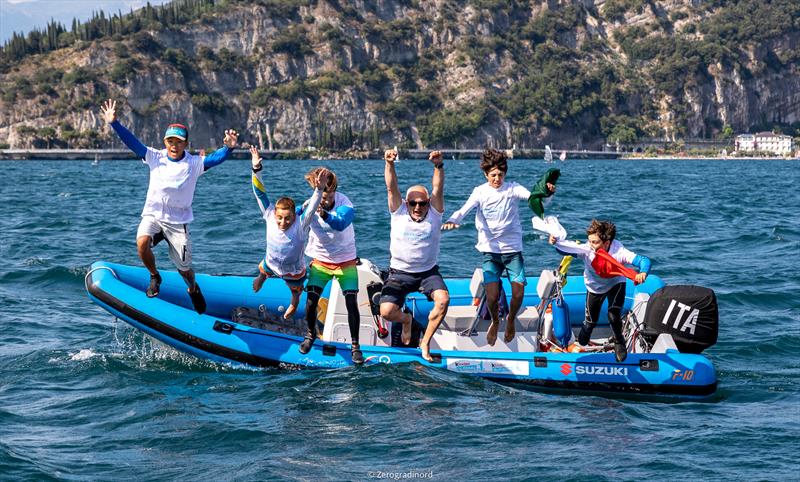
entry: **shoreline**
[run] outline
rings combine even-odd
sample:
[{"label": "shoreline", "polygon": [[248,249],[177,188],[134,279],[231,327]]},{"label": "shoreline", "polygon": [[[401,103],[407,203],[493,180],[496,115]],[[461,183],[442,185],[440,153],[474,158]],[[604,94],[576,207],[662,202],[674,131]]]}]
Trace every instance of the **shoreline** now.
[{"label": "shoreline", "polygon": [[[0,149],[0,161],[17,160],[45,160],[92,161],[137,160],[136,156],[128,149]],[[595,160],[601,159],[640,160],[756,160],[800,160],[800,157],[768,156],[735,156],[669,155],[642,156],[637,153],[590,151],[567,151],[568,155],[565,162],[588,159]],[[383,158],[383,150],[361,151],[331,151],[307,149],[297,150],[268,150],[260,151],[262,158],[270,160],[379,160]],[[462,160],[479,158],[482,150],[474,149],[440,149],[445,159]],[[513,158],[524,159],[543,160],[545,150],[535,149],[518,149],[513,151]],[[401,158],[417,160],[427,159],[430,150],[400,149]],[[237,147],[228,158],[241,160],[250,158],[249,150]],[[554,160],[552,164],[558,164],[562,161]],[[193,153],[199,152],[194,149],[189,150]]]},{"label": "shoreline", "polygon": [[[0,149],[0,160],[134,160],[138,159],[129,149]],[[312,149],[263,150],[259,152],[263,159],[303,160],[383,160],[383,150],[358,150],[332,151]],[[624,153],[595,151],[568,151],[567,161],[579,159],[619,159]],[[444,158],[457,160],[470,159],[479,159],[482,149],[440,149]],[[525,159],[544,159],[544,149],[517,149],[512,151],[512,158]],[[430,152],[436,149],[404,149],[399,149],[401,159],[427,159]],[[228,159],[250,159],[249,150],[242,148],[235,148]],[[192,153],[197,153],[199,149],[188,149]]]},{"label": "shoreline", "polygon": [[749,160],[753,161],[764,160],[800,160],[800,157],[770,156],[705,156],[699,155],[695,156],[689,155],[664,155],[648,156],[629,155],[619,157],[624,160],[719,160],[723,161],[730,160]]}]

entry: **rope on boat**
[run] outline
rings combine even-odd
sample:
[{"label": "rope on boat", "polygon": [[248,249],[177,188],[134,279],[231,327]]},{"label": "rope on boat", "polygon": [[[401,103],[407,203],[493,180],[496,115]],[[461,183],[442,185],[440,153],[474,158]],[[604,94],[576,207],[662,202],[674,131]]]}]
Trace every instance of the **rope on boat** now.
[{"label": "rope on boat", "polygon": [[101,266],[90,269],[85,276],[84,281],[85,286],[88,292],[88,280],[90,275],[95,271],[103,269],[110,271],[115,278],[119,279],[119,278],[113,269],[107,266]]}]

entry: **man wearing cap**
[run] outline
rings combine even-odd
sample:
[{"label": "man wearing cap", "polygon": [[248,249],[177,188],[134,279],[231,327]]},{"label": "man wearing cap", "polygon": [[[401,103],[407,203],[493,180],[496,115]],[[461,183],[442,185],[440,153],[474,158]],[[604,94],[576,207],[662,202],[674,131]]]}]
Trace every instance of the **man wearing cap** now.
[{"label": "man wearing cap", "polygon": [[399,189],[395,165],[397,150],[386,150],[385,155],[385,179],[388,195],[388,205],[391,217],[390,252],[391,257],[389,274],[382,291],[380,301],[380,312],[382,317],[389,321],[403,323],[401,343],[410,344],[413,316],[401,310],[409,293],[420,291],[435,303],[429,314],[427,327],[419,345],[422,357],[428,361],[432,361],[429,345],[431,340],[447,311],[449,303],[449,292],[438,270],[438,262],[442,220],[444,209],[444,198],[443,194],[444,178],[443,160],[440,151],[430,152],[429,159],[434,165],[431,195],[425,186],[416,185],[409,188],[404,199]]},{"label": "man wearing cap", "polygon": [[150,273],[150,284],[146,293],[148,297],[158,296],[161,280],[152,250],[153,246],[164,238],[168,243],[170,257],[188,286],[188,292],[196,311],[201,314],[206,310],[206,302],[196,282],[191,262],[191,242],[188,225],[193,219],[192,202],[197,180],[208,169],[223,162],[237,143],[238,135],[234,130],[226,130],[223,147],[204,157],[190,154],[185,150],[188,144],[188,129],[182,124],[171,124],[166,130],[164,136],[165,149],[158,150],[144,145],[116,119],[116,101],[108,100],[101,106],[102,116],[129,148],[148,165],[150,172],[149,186],[140,224],[137,231],[137,247],[139,256]]}]

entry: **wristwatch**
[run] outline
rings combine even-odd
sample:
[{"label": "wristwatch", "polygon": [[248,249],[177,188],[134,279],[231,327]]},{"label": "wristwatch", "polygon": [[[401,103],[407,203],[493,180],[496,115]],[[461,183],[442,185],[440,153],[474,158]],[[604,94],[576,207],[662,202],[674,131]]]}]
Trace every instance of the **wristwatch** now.
[{"label": "wristwatch", "polygon": [[259,163],[256,167],[252,167],[253,174],[261,171],[263,167],[262,163]]}]

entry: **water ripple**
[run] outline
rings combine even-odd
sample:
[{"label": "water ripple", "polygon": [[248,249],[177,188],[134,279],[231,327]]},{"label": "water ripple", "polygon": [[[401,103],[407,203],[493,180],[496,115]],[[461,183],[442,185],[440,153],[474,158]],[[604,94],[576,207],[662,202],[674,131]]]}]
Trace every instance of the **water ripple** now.
[{"label": "water ripple", "polygon": [[[719,343],[708,351],[719,375],[719,391],[712,403],[656,403],[588,396],[543,394],[413,364],[332,371],[240,368],[203,361],[156,343],[88,301],[82,284],[89,265],[99,259],[139,265],[134,240],[148,176],[141,162],[15,162],[5,162],[0,277],[0,474],[11,480],[318,479],[363,480],[373,471],[430,473],[435,480],[531,480],[749,479],[792,480],[796,477],[797,434],[800,430],[800,302],[796,260],[800,247],[800,217],[796,193],[796,161],[591,161],[564,162],[558,193],[549,211],[558,214],[571,236],[581,239],[591,218],[612,219],[625,245],[652,258],[654,271],[671,284],[697,284],[714,288],[720,304],[721,326]],[[248,162],[228,161],[200,179],[194,206],[193,251],[198,272],[250,273],[263,252],[264,228],[250,190]],[[380,161],[270,161],[266,178],[267,192],[303,199],[310,193],[301,174],[320,163],[338,172],[340,189],[354,201],[359,255],[385,266],[388,262],[388,216]],[[446,276],[469,276],[479,261],[471,215],[461,230],[443,235],[441,265]],[[454,211],[484,178],[474,161],[447,161],[446,212]],[[529,275],[555,266],[561,259],[525,219],[525,261]],[[529,187],[547,166],[540,160],[512,160],[508,178]],[[428,162],[404,161],[397,167],[401,188],[421,181],[430,184],[431,168]],[[159,265],[171,270],[164,248],[155,249]],[[48,195],[54,175],[62,182],[56,195]],[[756,178],[770,188],[752,192],[751,181]]]}]

